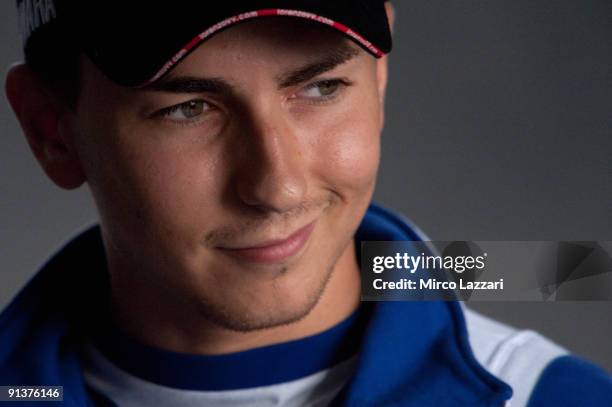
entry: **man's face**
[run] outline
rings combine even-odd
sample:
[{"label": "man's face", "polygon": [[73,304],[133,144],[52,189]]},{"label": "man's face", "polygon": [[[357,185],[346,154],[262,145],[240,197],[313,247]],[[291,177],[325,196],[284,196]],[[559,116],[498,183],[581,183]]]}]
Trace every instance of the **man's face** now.
[{"label": "man's face", "polygon": [[379,141],[382,119],[383,65],[339,34],[317,24],[281,19],[270,19],[244,23],[223,32],[201,45],[158,83],[146,89],[128,89],[112,84],[87,60],[82,61],[82,91],[77,108],[75,127],[78,153],[99,210],[114,288],[139,296],[139,289],[157,293],[161,303],[180,303],[198,311],[217,324],[231,329],[246,330],[274,326],[300,319],[315,306],[343,257],[354,257],[352,238],[372,196],[379,159]]}]

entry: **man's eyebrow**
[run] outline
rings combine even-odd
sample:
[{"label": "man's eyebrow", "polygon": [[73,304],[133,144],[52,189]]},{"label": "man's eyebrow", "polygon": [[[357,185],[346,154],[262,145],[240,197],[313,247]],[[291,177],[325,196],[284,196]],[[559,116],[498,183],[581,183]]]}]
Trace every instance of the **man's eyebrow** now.
[{"label": "man's eyebrow", "polygon": [[170,77],[154,83],[144,89],[151,91],[175,93],[228,93],[232,91],[233,86],[223,79],[215,78],[205,78],[186,76],[180,77]]},{"label": "man's eyebrow", "polygon": [[305,66],[283,75],[276,78],[280,88],[285,88],[298,85],[308,81],[345,63],[357,56],[361,52],[357,49],[345,43],[342,47],[338,48],[315,61]]}]

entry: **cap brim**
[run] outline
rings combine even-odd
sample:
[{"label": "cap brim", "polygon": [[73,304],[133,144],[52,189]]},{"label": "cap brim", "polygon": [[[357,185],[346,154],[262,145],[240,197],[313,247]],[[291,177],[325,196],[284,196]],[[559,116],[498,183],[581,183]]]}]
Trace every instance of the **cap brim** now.
[{"label": "cap brim", "polygon": [[[133,4],[127,9],[123,5],[121,15],[113,15],[113,27],[94,24],[81,27],[85,52],[105,75],[118,84],[133,87],[144,87],[160,79],[200,44],[220,32],[239,23],[263,17],[284,17],[299,18],[328,26],[345,35],[375,57],[382,57],[391,50],[391,36],[383,0],[355,0],[331,1],[327,0],[273,1],[234,1],[227,7],[210,6],[209,2],[179,1],[169,9],[167,3],[163,7],[149,4],[145,11]],[[189,5],[191,10],[180,9],[184,5]]]}]

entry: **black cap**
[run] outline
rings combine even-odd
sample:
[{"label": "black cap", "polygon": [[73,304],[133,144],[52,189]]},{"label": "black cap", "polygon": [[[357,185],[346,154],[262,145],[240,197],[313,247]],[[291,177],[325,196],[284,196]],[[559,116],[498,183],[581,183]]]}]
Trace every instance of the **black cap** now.
[{"label": "black cap", "polygon": [[377,57],[382,57],[391,50],[391,34],[384,6],[385,0],[235,0],[215,1],[193,0],[154,1],[138,0],[102,0],[94,1],[72,0],[17,0],[20,24],[26,55],[44,55],[48,58],[59,57],[66,54],[68,49],[86,54],[107,77],[119,84],[132,87],[145,86],[160,78],[199,44],[219,32],[238,23],[261,17],[284,17],[301,18],[322,24],[342,32],[368,52]]}]

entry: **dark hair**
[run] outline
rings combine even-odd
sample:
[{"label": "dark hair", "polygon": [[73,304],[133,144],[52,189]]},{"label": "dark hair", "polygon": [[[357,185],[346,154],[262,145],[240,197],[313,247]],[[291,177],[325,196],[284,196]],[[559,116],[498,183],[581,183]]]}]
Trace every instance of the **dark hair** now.
[{"label": "dark hair", "polygon": [[81,54],[76,40],[55,27],[54,21],[37,29],[29,38],[24,49],[25,62],[49,87],[53,92],[63,99],[72,107],[76,106],[80,89],[79,59]]}]

